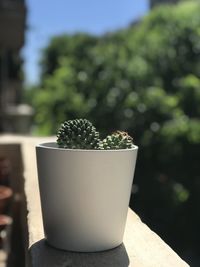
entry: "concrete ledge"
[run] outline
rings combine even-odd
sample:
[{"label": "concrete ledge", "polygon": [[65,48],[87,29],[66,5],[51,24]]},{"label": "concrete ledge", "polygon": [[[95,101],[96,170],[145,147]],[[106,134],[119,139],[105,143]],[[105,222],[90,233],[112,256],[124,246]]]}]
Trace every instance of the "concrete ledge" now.
[{"label": "concrete ledge", "polygon": [[63,267],[72,266],[76,267],[81,266],[90,267],[94,266],[103,267],[107,266],[122,267],[132,266],[135,267],[185,267],[189,265],[182,260],[160,237],[149,229],[131,209],[129,209],[124,239],[124,243],[120,246],[112,250],[99,253],[82,253],[68,252],[55,249],[47,245],[44,238],[38,186],[35,155],[35,145],[38,143],[55,140],[55,138],[40,138],[16,136],[0,136],[0,144],[20,143],[23,156],[24,165],[25,187],[26,195],[27,199],[28,215],[29,247],[30,260],[29,265],[33,267]]}]

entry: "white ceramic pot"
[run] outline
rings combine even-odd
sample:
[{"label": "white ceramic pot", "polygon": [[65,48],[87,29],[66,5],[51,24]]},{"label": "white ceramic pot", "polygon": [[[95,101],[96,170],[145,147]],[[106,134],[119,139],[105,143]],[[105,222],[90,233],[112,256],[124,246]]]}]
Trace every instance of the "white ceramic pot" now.
[{"label": "white ceramic pot", "polygon": [[131,191],[138,148],[136,145],[133,149],[117,150],[98,150],[62,149],[57,147],[56,143],[46,143],[36,146],[38,172],[41,202],[45,235],[49,244],[57,248],[73,251],[87,252],[102,251],[116,247],[122,243]]}]

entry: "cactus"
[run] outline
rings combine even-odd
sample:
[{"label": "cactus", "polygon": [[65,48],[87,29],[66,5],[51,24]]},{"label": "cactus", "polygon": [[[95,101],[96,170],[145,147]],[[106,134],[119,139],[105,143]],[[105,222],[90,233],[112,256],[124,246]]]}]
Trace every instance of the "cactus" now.
[{"label": "cactus", "polygon": [[57,143],[60,148],[79,149],[100,149],[99,145],[100,141],[99,136],[99,132],[97,132],[95,127],[92,124],[92,123],[85,119],[77,119],[73,120],[65,121],[61,126],[57,133]]},{"label": "cactus", "polygon": [[101,143],[101,149],[109,150],[110,149],[129,149],[134,147],[133,141],[132,137],[130,137],[126,132],[118,131],[117,131],[112,134],[107,136]]},{"label": "cactus", "polygon": [[77,149],[96,149],[105,150],[114,149],[112,150],[119,149],[129,149],[134,147],[133,140],[126,132],[117,131],[112,134],[107,136],[104,140],[100,140],[99,133],[96,129],[91,122],[85,119],[77,119],[73,120],[65,121],[61,126],[57,133],[57,141],[58,147],[62,148]]}]

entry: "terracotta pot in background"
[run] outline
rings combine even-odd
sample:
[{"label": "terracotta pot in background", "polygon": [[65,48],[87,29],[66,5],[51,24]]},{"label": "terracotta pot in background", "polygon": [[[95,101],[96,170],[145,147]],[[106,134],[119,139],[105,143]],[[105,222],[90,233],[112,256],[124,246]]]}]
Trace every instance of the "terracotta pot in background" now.
[{"label": "terracotta pot in background", "polygon": [[13,194],[13,190],[10,188],[6,186],[2,186],[1,184],[0,189],[0,214],[3,214],[7,212],[10,202],[11,204],[11,199]]},{"label": "terracotta pot in background", "polygon": [[0,232],[5,229],[5,227],[12,224],[12,218],[9,216],[2,214],[0,214]]}]

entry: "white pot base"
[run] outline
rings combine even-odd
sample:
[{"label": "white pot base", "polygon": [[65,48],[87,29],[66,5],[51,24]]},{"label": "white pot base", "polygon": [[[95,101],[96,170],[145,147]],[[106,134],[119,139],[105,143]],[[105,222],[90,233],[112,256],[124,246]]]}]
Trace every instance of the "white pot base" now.
[{"label": "white pot base", "polygon": [[106,247],[102,247],[104,246],[97,248],[90,249],[85,248],[88,246],[86,246],[82,248],[76,248],[72,249],[69,245],[69,247],[65,247],[58,245],[52,244],[47,238],[46,241],[47,245],[53,248],[58,249],[63,251],[79,253],[94,253],[107,251],[112,250],[117,248],[123,244],[123,242],[120,242],[119,244]]}]

